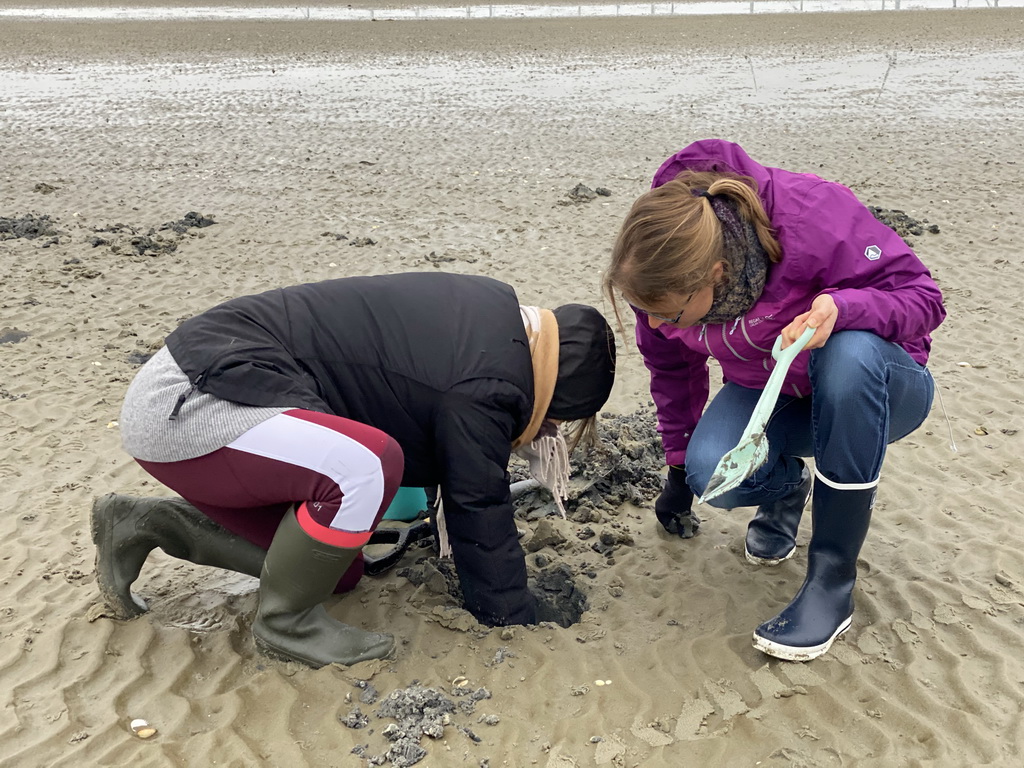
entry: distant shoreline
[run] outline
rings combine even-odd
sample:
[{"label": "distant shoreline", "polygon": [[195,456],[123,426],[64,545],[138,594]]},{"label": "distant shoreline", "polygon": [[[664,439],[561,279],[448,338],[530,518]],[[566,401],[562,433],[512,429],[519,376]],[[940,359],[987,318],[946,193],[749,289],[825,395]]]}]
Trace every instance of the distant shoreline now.
[{"label": "distant shoreline", "polygon": [[340,4],[306,3],[293,6],[250,4],[159,4],[144,2],[129,6],[113,4],[80,4],[34,5],[30,2],[0,9],[0,18],[42,21],[381,21],[480,20],[493,19],[512,20],[578,18],[772,15],[794,14],[943,10],[966,10],[1024,8],[1024,0],[881,0],[693,0],[681,2],[618,3],[607,0],[584,3],[526,3],[468,4],[431,2],[420,4],[386,3],[363,2]]}]

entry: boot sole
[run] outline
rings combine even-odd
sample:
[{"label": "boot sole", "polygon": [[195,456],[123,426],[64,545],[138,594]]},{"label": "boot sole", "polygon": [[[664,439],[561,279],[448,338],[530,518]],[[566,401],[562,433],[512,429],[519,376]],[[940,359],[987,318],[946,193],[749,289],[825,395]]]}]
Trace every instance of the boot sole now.
[{"label": "boot sole", "polygon": [[795,546],[784,556],[780,558],[765,558],[754,555],[745,547],[745,558],[751,565],[771,567],[777,566],[793,557],[796,550]]},{"label": "boot sole", "polygon": [[269,643],[253,631],[252,635],[256,648],[266,656],[285,662],[298,662],[316,669],[335,663],[343,664],[349,666],[369,660],[380,659],[394,659],[396,655],[397,643],[393,638],[389,649],[386,654],[358,659],[348,663],[315,660],[295,653],[283,650]]},{"label": "boot sole", "polygon": [[264,641],[261,637],[253,633],[254,644],[259,652],[270,658],[285,662],[298,662],[313,668],[318,669],[326,665],[325,663],[306,658],[293,653],[289,654]]},{"label": "boot sole", "polygon": [[110,514],[98,514],[97,510],[103,501],[113,494],[94,500],[90,516],[91,537],[96,549],[95,566],[97,585],[106,604],[114,618],[125,620],[135,618],[148,610],[148,606],[139,598],[133,595],[130,602],[126,602],[114,586],[116,579],[110,559],[114,554],[114,528],[116,523]]},{"label": "boot sole", "polygon": [[841,624],[827,641],[819,645],[804,647],[788,646],[784,644],[769,640],[760,636],[755,632],[753,636],[753,646],[758,650],[770,656],[788,661],[805,662],[816,658],[827,652],[835,640],[850,628],[852,621],[852,615]]}]

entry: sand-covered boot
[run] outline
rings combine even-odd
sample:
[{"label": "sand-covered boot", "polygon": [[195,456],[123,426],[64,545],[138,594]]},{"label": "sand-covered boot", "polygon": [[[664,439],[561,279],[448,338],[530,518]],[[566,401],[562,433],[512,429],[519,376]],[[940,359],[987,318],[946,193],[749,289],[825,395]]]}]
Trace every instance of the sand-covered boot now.
[{"label": "sand-covered boot", "polygon": [[130,619],[148,610],[145,601],[130,591],[151,551],[158,547],[169,555],[197,564],[218,567],[258,577],[266,554],[263,549],[222,527],[181,498],[146,498],[109,494],[95,500],[92,507],[91,526],[92,538],[96,548],[96,576],[99,588],[109,608],[117,618]]},{"label": "sand-covered boot", "polygon": [[395,645],[393,636],[366,631],[337,621],[328,614],[323,604],[331,595],[340,577],[359,554],[361,547],[352,548],[333,546],[313,537],[302,528],[293,510],[289,510],[278,528],[263,565],[260,588],[260,605],[252,627],[255,643],[260,650],[271,655],[317,667],[332,663],[350,665],[366,660],[387,657],[393,652]]},{"label": "sand-covered boot", "polygon": [[813,479],[806,465],[802,465],[799,485],[786,496],[775,502],[760,505],[748,526],[745,542],[745,556],[748,562],[761,566],[776,566],[793,556],[796,546],[795,540],[804,509],[812,489]]},{"label": "sand-covered boot", "polygon": [[850,627],[854,610],[852,594],[856,578],[856,562],[868,529],[877,486],[841,486],[823,481],[819,475],[814,484],[812,507],[813,532],[809,547],[807,576],[799,592],[782,612],[756,629],[753,636],[754,647],[774,657],[792,661],[805,661],[813,659],[827,652],[834,640]]}]

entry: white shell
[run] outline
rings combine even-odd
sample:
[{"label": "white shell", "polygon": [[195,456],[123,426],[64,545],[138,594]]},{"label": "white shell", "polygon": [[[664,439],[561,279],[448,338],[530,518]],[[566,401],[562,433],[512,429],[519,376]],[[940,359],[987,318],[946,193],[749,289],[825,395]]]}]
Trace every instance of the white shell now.
[{"label": "white shell", "polygon": [[138,718],[131,720],[130,727],[133,733],[140,738],[145,739],[152,738],[158,731],[144,719]]}]

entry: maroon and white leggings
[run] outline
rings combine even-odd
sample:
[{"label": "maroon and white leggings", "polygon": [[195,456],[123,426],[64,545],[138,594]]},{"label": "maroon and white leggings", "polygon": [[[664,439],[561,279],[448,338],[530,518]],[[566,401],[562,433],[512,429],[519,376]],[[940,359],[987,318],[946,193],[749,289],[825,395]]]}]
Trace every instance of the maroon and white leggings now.
[{"label": "maroon and white leggings", "polygon": [[[396,441],[378,429],[334,415],[294,409],[273,417],[251,429],[225,447],[204,456],[179,462],[159,463],[136,460],[150,474],[222,526],[267,550],[281,519],[291,505],[297,505],[296,516],[303,530],[315,539],[336,547],[353,548],[364,546],[390,504],[400,484],[404,466],[402,450]],[[363,572],[360,558],[356,574],[350,568],[351,588]]]}]

